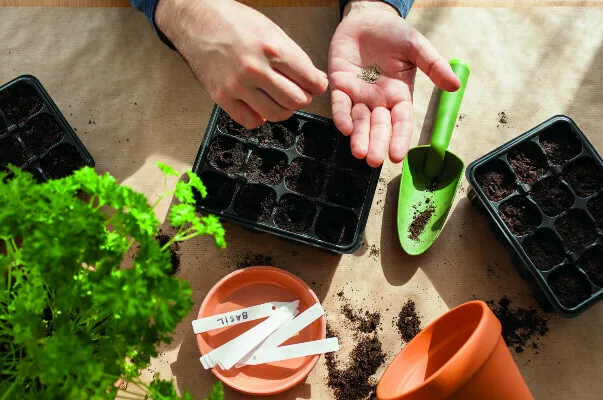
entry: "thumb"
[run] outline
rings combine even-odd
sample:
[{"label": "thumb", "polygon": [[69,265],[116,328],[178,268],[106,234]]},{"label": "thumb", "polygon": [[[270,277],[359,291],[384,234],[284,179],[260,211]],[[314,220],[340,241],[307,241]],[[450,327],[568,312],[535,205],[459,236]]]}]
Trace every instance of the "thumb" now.
[{"label": "thumb", "polygon": [[415,64],[422,72],[426,74],[433,83],[442,90],[453,92],[457,90],[460,86],[460,81],[454,73],[450,65],[437,51],[429,41],[418,31],[414,30],[410,45],[409,61]]}]

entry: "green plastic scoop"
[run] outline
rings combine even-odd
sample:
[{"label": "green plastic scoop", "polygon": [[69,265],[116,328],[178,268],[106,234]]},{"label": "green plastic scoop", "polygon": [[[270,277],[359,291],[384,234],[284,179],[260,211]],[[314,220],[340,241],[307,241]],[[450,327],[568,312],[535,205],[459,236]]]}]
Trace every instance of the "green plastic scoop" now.
[{"label": "green plastic scoop", "polygon": [[470,67],[464,60],[454,59],[449,63],[462,84],[456,92],[441,92],[433,129],[430,145],[412,148],[403,163],[398,204],[398,235],[402,247],[409,255],[419,255],[426,251],[437,238],[448,215],[458,188],[464,168],[464,163],[460,158],[447,150],[456,121],[470,72]]}]

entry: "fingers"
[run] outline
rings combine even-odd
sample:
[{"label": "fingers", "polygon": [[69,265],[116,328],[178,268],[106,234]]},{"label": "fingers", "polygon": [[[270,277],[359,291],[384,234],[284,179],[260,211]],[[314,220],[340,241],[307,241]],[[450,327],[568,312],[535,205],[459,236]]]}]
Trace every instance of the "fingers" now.
[{"label": "fingers", "polygon": [[293,110],[286,109],[279,104],[265,92],[261,89],[255,88],[243,94],[242,100],[258,114],[267,120],[272,121],[283,121],[291,117],[293,113]]},{"label": "fingers", "polygon": [[267,121],[244,102],[240,100],[226,99],[218,103],[233,120],[250,130],[256,128]]},{"label": "fingers", "polygon": [[392,131],[392,136],[389,148],[389,154],[390,160],[394,163],[399,163],[405,158],[409,148],[414,123],[413,116],[413,107],[411,101],[405,101],[394,106],[391,111]]},{"label": "fingers", "polygon": [[412,62],[422,71],[426,74],[435,85],[444,90],[449,91],[456,91],[460,86],[460,82],[452,70],[448,62],[442,58],[442,57],[428,40],[421,34],[418,31],[414,31],[414,36],[411,43],[412,49],[410,56]]},{"label": "fingers", "polygon": [[339,131],[346,136],[349,136],[353,132],[352,107],[352,102],[349,96],[344,92],[340,90],[334,90],[332,93],[332,114],[334,122]]},{"label": "fingers", "polygon": [[366,158],[369,150],[369,139],[371,124],[371,113],[368,107],[364,104],[355,104],[351,111],[351,118],[353,122],[353,127],[351,139],[351,149],[353,156],[359,159],[363,159]]},{"label": "fingers", "polygon": [[374,168],[380,166],[383,162],[386,156],[392,132],[392,124],[390,111],[384,107],[378,107],[372,110],[370,121],[370,140],[368,152],[366,158],[368,165]]},{"label": "fingers", "polygon": [[315,67],[311,60],[303,50],[291,40],[285,51],[277,57],[271,60],[272,67],[284,75],[310,94],[315,95],[320,95],[326,91],[328,84],[327,75],[323,72]]},{"label": "fingers", "polygon": [[283,108],[293,111],[301,109],[309,105],[312,101],[312,97],[309,93],[298,86],[286,77],[275,71],[270,71],[269,73],[262,76],[262,81],[260,87],[263,90],[276,102]]}]

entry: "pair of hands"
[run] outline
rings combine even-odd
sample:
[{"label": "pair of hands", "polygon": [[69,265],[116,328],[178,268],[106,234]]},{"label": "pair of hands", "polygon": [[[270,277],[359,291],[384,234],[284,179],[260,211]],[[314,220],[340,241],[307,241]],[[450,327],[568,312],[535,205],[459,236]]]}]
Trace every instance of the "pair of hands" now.
[{"label": "pair of hands", "polygon": [[[158,27],[173,43],[188,63],[196,77],[214,100],[236,121],[251,130],[267,121],[280,121],[288,119],[294,111],[309,105],[313,97],[325,92],[330,83],[332,91],[332,112],[335,125],[346,136],[351,135],[351,146],[353,155],[374,167],[381,165],[389,152],[390,161],[397,163],[402,161],[408,150],[414,122],[412,98],[417,66],[442,90],[456,91],[461,85],[449,65],[423,36],[402,19],[394,8],[378,0],[351,0],[344,12],[344,17],[333,37],[330,45],[328,75],[316,68],[308,56],[283,30],[262,14],[233,0],[160,0],[154,16]],[[359,79],[362,68],[376,66],[381,73],[374,84]]]}]

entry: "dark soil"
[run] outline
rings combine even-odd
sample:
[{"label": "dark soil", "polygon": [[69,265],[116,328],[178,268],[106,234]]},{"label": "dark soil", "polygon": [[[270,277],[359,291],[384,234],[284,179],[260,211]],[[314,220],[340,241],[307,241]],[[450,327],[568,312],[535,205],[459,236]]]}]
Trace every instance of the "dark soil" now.
[{"label": "dark soil", "polygon": [[545,214],[549,216],[555,216],[568,209],[574,204],[574,197],[567,187],[556,178],[554,177],[550,177],[544,179],[533,186],[529,196],[537,203]]},{"label": "dark soil", "polygon": [[40,154],[62,140],[63,136],[63,133],[59,125],[52,116],[46,114],[42,114],[35,117],[27,124],[23,127],[20,133],[21,139],[26,147],[33,153]]},{"label": "dark soil", "polygon": [[399,331],[403,341],[407,343],[411,341],[421,330],[420,325],[421,325],[421,321],[416,311],[416,306],[413,300],[408,300],[403,306],[401,311],[400,311],[396,325]]},{"label": "dark soil", "polygon": [[353,212],[339,208],[329,207],[324,207],[319,216],[316,227],[316,233],[319,238],[328,242],[340,245],[346,245],[351,244],[355,237],[358,222],[358,218]]},{"label": "dark soil", "polygon": [[349,168],[359,172],[369,172],[373,170],[367,163],[365,159],[358,159],[353,156],[351,151],[350,138],[351,137],[341,136],[340,135],[339,142],[336,153],[336,158],[339,164],[346,168]]},{"label": "dark soil", "polygon": [[253,133],[257,138],[262,146],[273,147],[281,149],[289,149],[293,144],[298,131],[298,121],[293,117],[289,119],[289,120],[277,123],[268,122],[253,131]]},{"label": "dark soil", "polygon": [[524,142],[510,151],[507,156],[509,163],[520,181],[530,184],[537,180],[546,173],[547,169],[546,157],[535,143],[531,142]]},{"label": "dark soil", "polygon": [[281,198],[277,207],[274,219],[276,225],[283,229],[294,232],[303,233],[307,232],[311,228],[316,212],[316,206],[311,202],[301,197],[295,195],[287,194]]},{"label": "dark soil", "polygon": [[58,179],[70,175],[75,171],[85,166],[86,164],[74,146],[67,144],[62,144],[54,148],[43,157],[40,162],[41,167],[49,179]]},{"label": "dark soil", "polygon": [[576,194],[582,197],[587,197],[595,193],[603,187],[603,171],[600,165],[590,158],[581,158],[572,163],[563,170],[563,176],[564,178],[572,188]]},{"label": "dark soil", "polygon": [[566,266],[553,272],[548,278],[548,282],[552,290],[563,306],[570,308],[574,307],[586,300],[591,296],[591,290],[590,285],[586,277],[575,268],[570,266]]},{"label": "dark soil", "polygon": [[603,229],[603,195],[599,195],[588,202],[588,209],[595,220],[597,225],[599,229]]},{"label": "dark soil", "polygon": [[411,223],[408,229],[408,236],[411,240],[418,241],[425,228],[431,219],[432,216],[435,211],[435,207],[431,206],[427,206],[427,208],[420,212],[415,212],[413,221]]},{"label": "dark soil", "polygon": [[[385,361],[385,354],[382,349],[382,345],[378,337],[374,334],[369,334],[357,339],[357,343],[350,355],[350,359],[345,363],[346,367],[342,367],[339,363],[335,352],[325,354],[326,363],[328,372],[327,384],[332,391],[336,400],[362,400],[375,398],[376,382],[373,381],[372,377]],[[328,323],[327,326],[327,337],[333,337],[337,336]]]},{"label": "dark soil", "polygon": [[6,124],[2,118],[0,118],[0,135],[4,134],[6,132],[7,128]]},{"label": "dark soil", "polygon": [[287,155],[277,150],[263,149],[257,149],[252,152],[247,168],[247,177],[252,181],[266,184],[267,185],[277,185],[282,179],[287,163]]},{"label": "dark soil", "polygon": [[381,320],[381,316],[379,312],[372,313],[365,311],[363,315],[362,310],[358,313],[347,303],[340,308],[345,317],[355,325],[357,330],[362,333],[372,333],[376,331],[380,324]]},{"label": "dark soil", "polygon": [[34,180],[40,183],[45,181],[45,179],[39,170],[39,169],[32,166],[29,167],[23,170],[26,172],[28,172],[32,174]]},{"label": "dark soil", "polygon": [[317,198],[321,193],[324,186],[325,178],[325,169],[321,164],[309,159],[298,158],[294,160],[285,171],[285,183],[289,190]]},{"label": "dark soil", "polygon": [[297,149],[300,153],[310,157],[322,160],[330,158],[334,153],[337,143],[338,132],[333,127],[317,122],[310,121],[304,124],[302,130],[302,135],[297,144]]},{"label": "dark soil", "polygon": [[237,269],[245,268],[253,266],[274,266],[273,260],[271,256],[264,255],[257,253],[256,254],[252,253],[246,253],[236,264]]},{"label": "dark soil", "polygon": [[271,215],[276,202],[276,193],[271,189],[265,186],[257,184],[247,184],[241,188],[237,195],[233,206],[235,213],[241,217],[252,221],[263,222],[267,221]]},{"label": "dark soil", "polygon": [[589,250],[583,254],[579,261],[579,265],[587,274],[592,282],[599,287],[603,287],[603,247],[598,246],[594,248]]},{"label": "dark soil", "polygon": [[230,134],[236,136],[244,138],[249,138],[252,134],[252,132],[239,124],[232,119],[226,112],[222,112],[219,118],[218,124],[218,128],[224,133]]},{"label": "dark soil", "polygon": [[595,226],[584,211],[577,209],[571,211],[566,215],[558,219],[555,224],[555,228],[562,238],[565,244],[571,251],[580,252],[596,241],[597,237]]},{"label": "dark soil", "polygon": [[226,137],[217,137],[211,144],[207,158],[210,165],[219,171],[232,173],[240,171],[247,157],[247,150],[243,144],[237,140]]},{"label": "dark soil", "polygon": [[27,162],[27,156],[21,144],[15,138],[9,137],[0,141],[0,166],[4,166],[10,164],[20,167]]},{"label": "dark soil", "polygon": [[327,196],[328,200],[334,203],[352,208],[356,208],[362,206],[368,191],[368,180],[363,176],[350,172],[338,170],[331,177],[327,189]]},{"label": "dark soil", "polygon": [[204,171],[200,177],[207,190],[207,195],[205,199],[201,199],[200,196],[197,196],[197,203],[215,211],[222,211],[229,207],[235,192],[236,186],[236,182],[225,175],[212,171]]},{"label": "dark soil", "polygon": [[581,151],[582,147],[580,142],[574,133],[572,133],[570,125],[564,122],[560,122],[553,125],[541,134],[539,140],[546,153],[555,164],[561,164],[577,156]]},{"label": "dark soil", "polygon": [[527,308],[515,307],[511,305],[511,300],[506,297],[502,297],[498,302],[491,300],[486,302],[496,316],[500,320],[502,327],[502,335],[507,346],[514,349],[518,353],[523,352],[528,346],[534,349],[538,349],[538,344],[539,336],[544,336],[549,330],[548,326],[549,318],[541,311],[534,307]]},{"label": "dark soil", "polygon": [[20,83],[0,94],[0,110],[2,110],[9,121],[15,124],[20,124],[24,122],[30,117],[42,109],[43,105],[42,98],[39,96],[34,87],[26,83]]},{"label": "dark soil", "polygon": [[[174,243],[169,246],[170,255],[170,259],[172,267],[169,275],[174,275],[178,273],[181,262],[180,259],[180,255],[178,254],[179,248],[179,243]],[[168,243],[171,239],[170,236],[160,231],[159,235],[156,238],[162,247]]]},{"label": "dark soil", "polygon": [[488,163],[480,168],[479,169],[476,174],[476,181],[490,200],[495,201],[500,201],[507,197],[515,191],[515,179],[513,173],[500,161],[494,161]]},{"label": "dark soil", "polygon": [[559,264],[565,259],[565,253],[561,242],[551,229],[541,229],[534,235],[527,238],[526,239],[523,244],[524,249],[531,260],[539,270],[546,271]]},{"label": "dark soil", "polygon": [[503,111],[498,113],[498,120],[499,124],[507,124],[508,122],[508,118],[505,111]]},{"label": "dark soil", "polygon": [[513,233],[518,236],[523,236],[532,233],[541,223],[541,217],[536,207],[528,200],[524,197],[516,196],[502,204],[499,208],[499,213],[501,217]]}]

